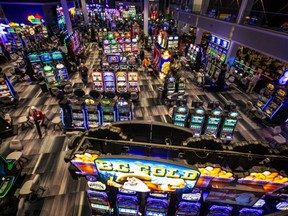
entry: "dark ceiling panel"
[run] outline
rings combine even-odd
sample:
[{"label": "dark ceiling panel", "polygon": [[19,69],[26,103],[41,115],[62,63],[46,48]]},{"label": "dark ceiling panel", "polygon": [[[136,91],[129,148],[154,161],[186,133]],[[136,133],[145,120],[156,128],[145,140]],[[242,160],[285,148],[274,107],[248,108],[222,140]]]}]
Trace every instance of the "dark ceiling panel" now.
[{"label": "dark ceiling panel", "polygon": [[[1,0],[0,3],[1,4],[14,4],[21,3],[21,4],[25,3],[32,4],[30,3],[35,4],[51,3],[60,3],[60,0]],[[72,2],[73,0],[72,1],[70,0],[66,2]]]}]

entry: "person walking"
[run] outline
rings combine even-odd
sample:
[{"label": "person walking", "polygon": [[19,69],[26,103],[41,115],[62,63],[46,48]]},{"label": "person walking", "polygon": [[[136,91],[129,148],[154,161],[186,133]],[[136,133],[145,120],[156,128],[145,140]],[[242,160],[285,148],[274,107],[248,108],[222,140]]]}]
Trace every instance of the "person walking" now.
[{"label": "person walking", "polygon": [[79,71],[81,79],[85,86],[87,86],[88,82],[88,69],[82,62],[79,67]]},{"label": "person walking", "polygon": [[40,125],[41,127],[45,118],[45,115],[38,109],[34,106],[31,106],[28,110],[28,114],[27,118],[28,120],[33,119],[36,126],[37,132],[39,136],[40,140],[42,137],[42,135]]},{"label": "person walking", "polygon": [[145,57],[143,61],[143,64],[145,68],[145,73],[148,73],[148,68],[150,65],[150,63],[147,57]]},{"label": "person walking", "polygon": [[260,79],[260,75],[261,77],[260,73],[255,72],[251,79],[250,80],[248,88],[246,92],[247,93],[252,93],[256,85]]},{"label": "person walking", "polygon": [[205,74],[204,76],[204,71],[205,70],[201,69],[196,73],[197,83],[200,87],[204,84],[204,78]]},{"label": "person walking", "polygon": [[145,53],[143,49],[141,49],[140,52],[140,57],[141,63],[140,61],[141,65],[143,61],[145,56]]}]

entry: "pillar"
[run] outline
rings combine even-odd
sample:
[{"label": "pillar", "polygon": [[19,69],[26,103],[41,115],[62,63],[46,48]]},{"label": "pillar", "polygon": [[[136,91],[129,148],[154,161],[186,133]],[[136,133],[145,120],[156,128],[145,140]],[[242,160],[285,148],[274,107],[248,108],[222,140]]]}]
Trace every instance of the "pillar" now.
[{"label": "pillar", "polygon": [[237,53],[238,49],[240,45],[235,42],[231,40],[230,43],[229,50],[228,48],[226,63],[230,65],[230,67],[233,63]]},{"label": "pillar", "polygon": [[72,25],[69,12],[67,4],[67,1],[65,0],[61,0],[61,3],[62,7],[65,20],[66,24],[66,28],[68,32],[68,34],[71,34],[73,31]]},{"label": "pillar", "polygon": [[148,26],[149,10],[149,0],[144,0],[144,32],[145,36],[148,36]]},{"label": "pillar", "polygon": [[86,25],[90,24],[89,23],[88,13],[87,10],[86,1],[85,0],[81,0],[82,11],[83,13],[85,26]]},{"label": "pillar", "polygon": [[197,28],[196,33],[195,44],[201,44],[203,34],[205,31],[205,30],[201,28]]},{"label": "pillar", "polygon": [[249,16],[251,11],[254,4],[254,1],[248,0],[242,0],[242,2],[240,8],[238,12],[238,14],[236,22],[238,24],[242,22],[246,16]]},{"label": "pillar", "polygon": [[210,0],[204,0],[206,1],[202,1],[201,9],[200,14],[202,15],[206,15],[207,13],[208,8],[209,6]]}]

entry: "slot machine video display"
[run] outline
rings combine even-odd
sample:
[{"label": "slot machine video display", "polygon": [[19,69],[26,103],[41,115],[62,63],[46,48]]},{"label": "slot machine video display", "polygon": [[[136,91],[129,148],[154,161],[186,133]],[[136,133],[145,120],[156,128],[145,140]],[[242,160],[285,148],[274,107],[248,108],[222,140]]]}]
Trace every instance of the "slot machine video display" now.
[{"label": "slot machine video display", "polygon": [[178,204],[178,208],[175,214],[175,216],[196,216],[200,214],[200,209],[201,205],[200,203],[186,202],[182,201]]},{"label": "slot machine video display", "polygon": [[62,63],[63,57],[61,52],[57,51],[56,51],[52,53],[52,58],[54,62],[57,62]]},{"label": "slot machine video display", "polygon": [[92,75],[93,85],[93,89],[99,91],[99,92],[103,92],[104,90],[103,85],[102,72],[93,72]]},{"label": "slot machine video display", "polygon": [[57,82],[57,76],[55,68],[49,65],[45,65],[47,66],[43,66],[45,67],[43,68],[45,81],[47,85],[53,85],[57,84],[58,80]]},{"label": "slot machine video display", "polygon": [[121,121],[128,121],[133,119],[133,113],[132,106],[131,102],[125,100],[121,100],[117,102],[118,114],[118,119],[116,120]]},{"label": "slot machine video display", "polygon": [[118,194],[116,200],[116,210],[118,214],[116,215],[121,216],[138,216],[139,209],[138,198],[135,196],[130,196],[126,195]]},{"label": "slot machine video display", "polygon": [[70,106],[72,123],[72,127],[76,129],[86,129],[86,121],[85,117],[88,116],[85,114],[86,110],[84,103],[78,100],[73,98],[73,99],[68,100],[70,101]]},{"label": "slot machine video display", "polygon": [[237,111],[232,111],[230,112],[229,112],[227,117],[224,118],[224,122],[222,126],[220,134],[220,138],[223,140],[232,140],[233,138],[234,131],[236,127],[236,125],[238,121],[237,116],[238,118],[239,114]]},{"label": "slot machine video display", "polygon": [[28,54],[28,58],[30,62],[31,63],[35,74],[39,73],[42,69],[41,60],[40,56],[36,53],[34,53],[29,55]]},{"label": "slot machine video display", "polygon": [[52,64],[52,57],[50,53],[46,52],[45,52],[41,54],[41,59],[44,65],[46,64],[47,65]]},{"label": "slot machine video display", "polygon": [[185,79],[184,77],[180,77],[177,83],[176,82],[178,95],[184,95],[185,93],[186,88]]},{"label": "slot machine video display", "polygon": [[269,116],[271,118],[275,115],[278,110],[282,107],[284,102],[285,102],[287,93],[286,90],[281,88],[282,89],[278,89],[273,99],[272,100],[264,110],[263,110],[265,114]]},{"label": "slot machine video display", "polygon": [[138,94],[139,90],[138,75],[138,73],[136,72],[128,72],[128,91],[131,92],[137,92]]},{"label": "slot machine video display", "polygon": [[273,100],[274,96],[274,91],[275,87],[272,83],[268,84],[262,95],[258,100],[256,103],[255,107],[262,110],[266,108],[269,103]]},{"label": "slot machine video display", "polygon": [[173,94],[176,90],[176,79],[173,77],[169,77],[166,81],[165,86],[167,90],[167,95],[169,95]]},{"label": "slot machine video display", "polygon": [[116,102],[112,100],[108,99],[102,99],[101,102],[101,109],[102,125],[106,125],[104,124],[115,122],[117,119],[116,114],[117,116],[116,109]]},{"label": "slot machine video display", "polygon": [[93,216],[94,215],[111,215],[112,210],[109,203],[107,193],[98,191],[90,190],[85,191],[87,192],[88,200],[90,204]]},{"label": "slot machine video display", "polygon": [[116,53],[120,52],[119,47],[119,45],[117,41],[115,40],[111,40],[111,46],[110,44],[111,49],[111,53]]},{"label": "slot machine video display", "polygon": [[67,70],[64,65],[65,64],[59,63],[56,65],[56,70],[58,77],[58,81],[65,81],[69,80],[69,78]]},{"label": "slot machine video display", "polygon": [[127,82],[127,72],[116,72],[116,88],[117,92],[127,92],[127,87],[128,89]]},{"label": "slot machine video display", "polygon": [[210,136],[217,137],[217,135],[221,121],[222,111],[217,109],[211,112],[211,114],[208,118],[207,123],[204,134]]},{"label": "slot machine video display", "polygon": [[103,72],[104,87],[104,91],[107,92],[115,92],[115,82],[114,73],[112,72]]},{"label": "slot machine video display", "polygon": [[111,52],[110,43],[110,41],[108,40],[104,40],[103,43],[103,52],[104,54],[109,53]]},{"label": "slot machine video display", "polygon": [[172,49],[174,46],[174,40],[173,36],[169,36],[168,39],[168,49]]},{"label": "slot machine video display", "polygon": [[185,106],[178,106],[173,109],[173,124],[178,126],[185,127],[187,122],[188,114],[188,108]]},{"label": "slot machine video display", "polygon": [[136,38],[133,38],[132,41],[132,52],[138,52],[138,43]]},{"label": "slot machine video display", "polygon": [[196,108],[195,110],[191,110],[191,117],[189,127],[192,130],[194,135],[193,136],[195,137],[199,137],[201,135],[205,120],[205,110],[202,108]]},{"label": "slot machine video display", "polygon": [[92,99],[86,99],[85,101],[86,105],[87,115],[87,124],[89,129],[91,128],[95,128],[101,125],[101,118],[99,106],[99,101]]},{"label": "slot machine video display", "polygon": [[132,47],[131,40],[132,39],[126,38],[124,42],[124,46],[125,52],[131,52],[132,51]]},{"label": "slot machine video display", "polygon": [[167,216],[169,203],[168,204],[168,200],[164,199],[157,199],[150,197],[149,197],[146,202],[145,215],[148,216]]}]

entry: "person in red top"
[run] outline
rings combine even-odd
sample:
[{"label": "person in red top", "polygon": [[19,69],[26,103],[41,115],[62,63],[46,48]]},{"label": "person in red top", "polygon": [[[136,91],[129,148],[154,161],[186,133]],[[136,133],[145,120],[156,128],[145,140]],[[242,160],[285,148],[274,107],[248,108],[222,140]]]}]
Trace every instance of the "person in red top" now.
[{"label": "person in red top", "polygon": [[28,110],[28,120],[31,119],[33,119],[36,126],[37,131],[40,139],[42,138],[42,135],[40,126],[42,125],[45,118],[45,115],[38,109],[34,106],[31,106]]}]

